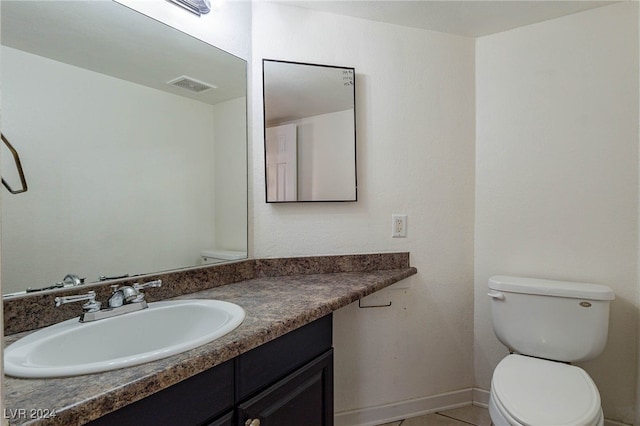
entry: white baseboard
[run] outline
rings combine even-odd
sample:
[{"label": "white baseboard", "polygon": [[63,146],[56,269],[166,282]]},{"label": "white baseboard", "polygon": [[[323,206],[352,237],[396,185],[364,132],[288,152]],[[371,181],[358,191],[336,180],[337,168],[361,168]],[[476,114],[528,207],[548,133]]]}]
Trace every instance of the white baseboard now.
[{"label": "white baseboard", "polygon": [[473,405],[476,405],[481,407],[488,408],[490,395],[490,392],[487,390],[477,388],[473,388]]},{"label": "white baseboard", "polygon": [[[470,388],[462,390],[426,397],[366,408],[335,413],[335,426],[373,426],[405,419],[473,404],[482,407],[488,407],[490,391],[477,388]],[[630,426],[623,423],[605,419],[605,426]]]},{"label": "white baseboard", "polygon": [[426,397],[373,407],[341,412],[335,414],[335,426],[372,426],[419,416],[430,413],[472,404],[473,390],[470,388],[457,391]]}]

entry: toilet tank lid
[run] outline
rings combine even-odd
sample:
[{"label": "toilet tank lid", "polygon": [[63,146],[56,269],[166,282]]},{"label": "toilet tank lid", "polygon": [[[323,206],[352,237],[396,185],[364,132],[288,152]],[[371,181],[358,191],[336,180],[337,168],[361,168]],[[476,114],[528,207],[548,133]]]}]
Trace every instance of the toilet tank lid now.
[{"label": "toilet tank lid", "polygon": [[533,278],[499,275],[493,276],[489,279],[489,288],[493,290],[508,292],[573,298],[595,300],[614,300],[615,295],[612,289],[607,286],[598,284],[562,281]]},{"label": "toilet tank lid", "polygon": [[215,249],[213,250],[209,250],[201,251],[200,253],[202,257],[212,258],[226,260],[238,260],[247,258],[247,253],[243,251],[227,250],[219,250]]}]

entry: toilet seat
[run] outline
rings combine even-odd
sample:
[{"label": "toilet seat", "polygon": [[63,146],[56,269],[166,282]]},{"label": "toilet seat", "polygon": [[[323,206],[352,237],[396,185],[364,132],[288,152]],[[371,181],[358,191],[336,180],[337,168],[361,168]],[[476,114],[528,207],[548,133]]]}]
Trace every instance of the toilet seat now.
[{"label": "toilet seat", "polygon": [[601,405],[599,393],[593,381],[584,370],[571,365],[519,355],[509,355],[498,364],[493,375],[491,393],[496,408],[508,422],[515,425],[532,426],[548,425],[563,426],[577,426],[596,425],[601,422]]}]

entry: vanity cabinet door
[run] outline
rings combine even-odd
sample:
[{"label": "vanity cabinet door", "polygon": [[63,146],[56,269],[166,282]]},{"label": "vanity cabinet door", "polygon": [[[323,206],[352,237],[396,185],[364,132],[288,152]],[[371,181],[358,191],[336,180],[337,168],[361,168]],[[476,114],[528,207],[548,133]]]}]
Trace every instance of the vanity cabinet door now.
[{"label": "vanity cabinet door", "polygon": [[239,405],[237,410],[238,416],[237,426],[289,426],[293,425],[316,426],[333,426],[333,348],[325,353],[276,383],[249,400]]}]

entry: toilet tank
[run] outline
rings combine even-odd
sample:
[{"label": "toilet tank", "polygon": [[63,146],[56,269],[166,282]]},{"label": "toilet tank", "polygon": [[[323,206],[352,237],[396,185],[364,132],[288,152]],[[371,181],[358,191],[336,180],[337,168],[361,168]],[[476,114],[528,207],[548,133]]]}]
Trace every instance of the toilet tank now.
[{"label": "toilet tank", "polygon": [[214,249],[210,250],[200,251],[202,265],[207,265],[238,260],[245,259],[247,258],[247,252],[231,250],[223,250]]},{"label": "toilet tank", "polygon": [[595,358],[602,352],[607,342],[610,301],[614,299],[614,292],[605,285],[508,276],[494,276],[489,279],[492,319],[495,334],[499,340],[513,352],[548,359],[567,362],[579,362]]}]

